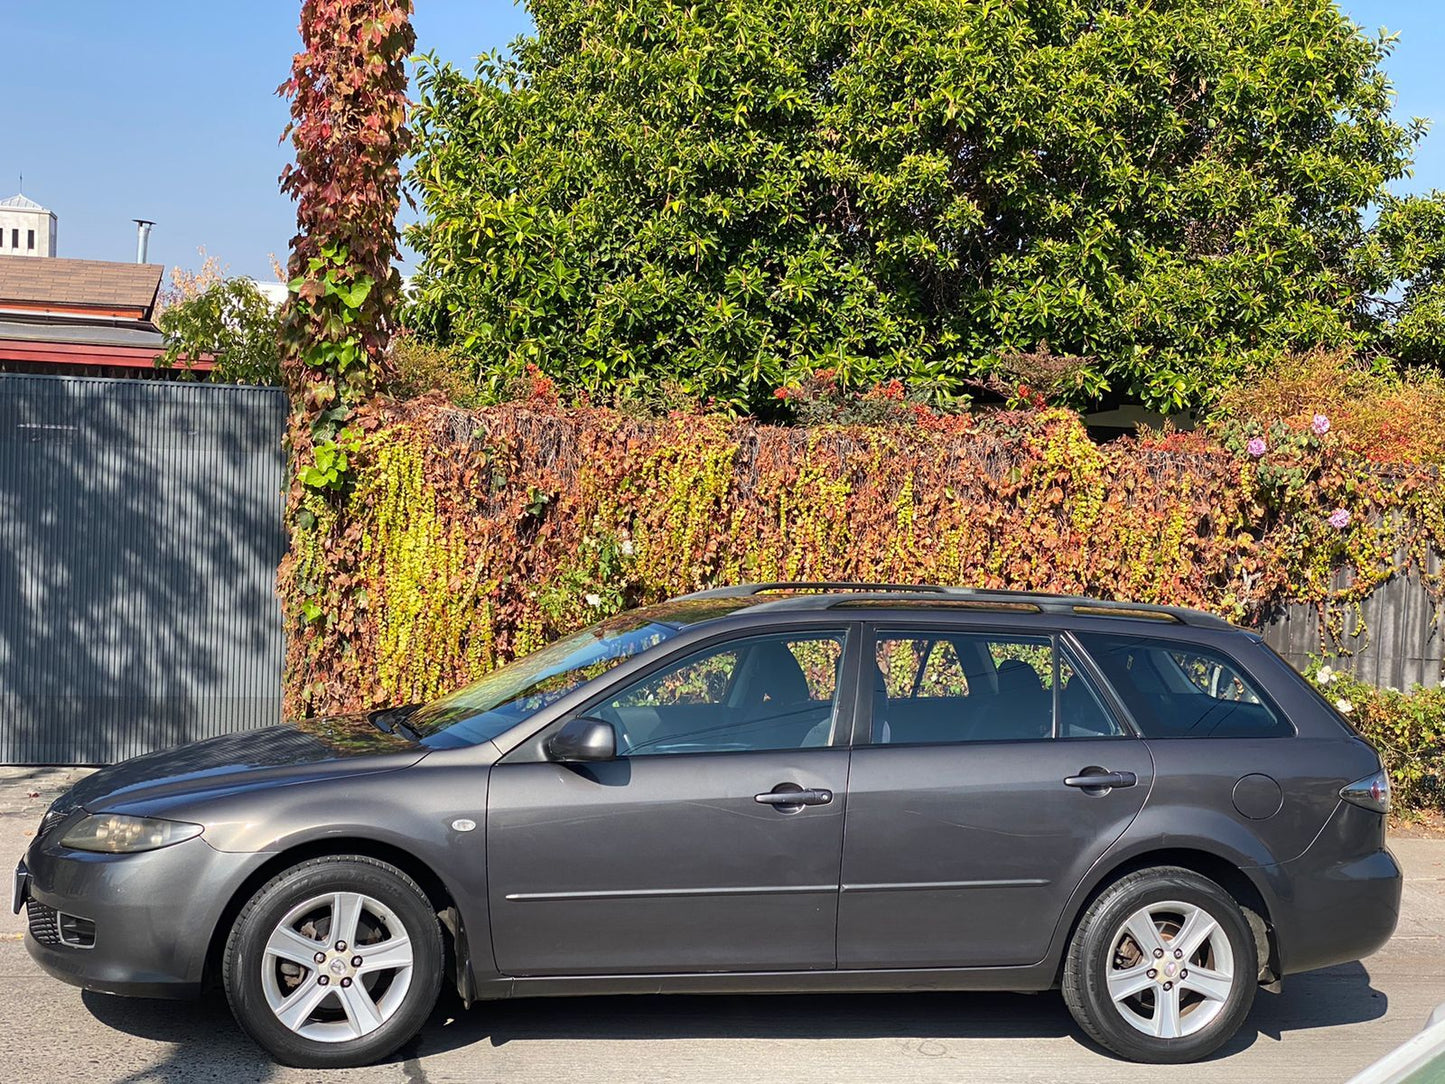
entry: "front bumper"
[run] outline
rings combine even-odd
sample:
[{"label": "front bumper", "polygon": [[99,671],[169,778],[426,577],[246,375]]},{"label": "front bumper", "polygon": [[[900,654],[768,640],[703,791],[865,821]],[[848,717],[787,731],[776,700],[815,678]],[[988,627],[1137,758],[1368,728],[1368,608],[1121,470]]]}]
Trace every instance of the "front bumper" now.
[{"label": "front bumper", "polygon": [[[15,904],[37,905],[24,941],[31,956],[50,976],[98,992],[145,997],[182,998],[194,995],[201,988],[210,942],[230,898],[267,856],[219,852],[198,838],[172,846],[138,854],[107,855],[73,851],[35,840],[16,873]],[[81,946],[51,934],[49,918],[41,908],[94,923],[93,945]]]}]

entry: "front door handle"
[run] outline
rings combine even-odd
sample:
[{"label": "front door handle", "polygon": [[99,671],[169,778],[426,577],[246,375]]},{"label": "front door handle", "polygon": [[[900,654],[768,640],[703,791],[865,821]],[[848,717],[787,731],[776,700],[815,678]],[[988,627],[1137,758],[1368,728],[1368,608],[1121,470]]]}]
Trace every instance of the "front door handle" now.
[{"label": "front door handle", "polygon": [[1106,771],[1085,769],[1084,774],[1066,777],[1064,782],[1066,786],[1091,790],[1131,787],[1137,784],[1137,777],[1134,772],[1122,771]]},{"label": "front door handle", "polygon": [[791,806],[824,805],[832,802],[833,792],[826,789],[798,789],[776,790],[755,795],[755,802],[776,806]]}]

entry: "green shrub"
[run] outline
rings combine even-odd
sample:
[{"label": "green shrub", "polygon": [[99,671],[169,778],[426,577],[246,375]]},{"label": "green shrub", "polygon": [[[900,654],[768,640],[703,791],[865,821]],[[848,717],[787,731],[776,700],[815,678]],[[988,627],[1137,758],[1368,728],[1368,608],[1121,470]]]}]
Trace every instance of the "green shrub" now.
[{"label": "green shrub", "polygon": [[159,327],[163,335],[164,353],[155,360],[158,367],[192,369],[192,363],[207,357],[215,362],[209,378],[218,383],[277,385],[281,382],[278,336],[280,324],[278,312],[250,279],[232,278],[216,281],[204,289],[167,307],[159,316]]},{"label": "green shrub", "polygon": [[439,392],[457,406],[477,405],[480,401],[476,388],[472,381],[470,363],[455,350],[435,345],[406,332],[399,332],[393,339],[388,350],[386,370],[381,383],[381,391],[398,399],[405,400],[417,398],[429,392]]},{"label": "green shrub", "polygon": [[1306,675],[1349,721],[1378,750],[1390,774],[1396,810],[1407,815],[1445,804],[1445,680],[1433,686],[1417,685],[1406,693],[1395,689],[1379,689],[1361,681],[1347,671],[1317,661],[1306,669]]}]

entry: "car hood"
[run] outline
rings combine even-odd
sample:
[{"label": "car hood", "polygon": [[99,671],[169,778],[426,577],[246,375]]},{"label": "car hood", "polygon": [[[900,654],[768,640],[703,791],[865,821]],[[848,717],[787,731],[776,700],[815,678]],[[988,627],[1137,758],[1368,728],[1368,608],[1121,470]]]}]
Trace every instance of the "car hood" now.
[{"label": "car hood", "polygon": [[427,754],[428,750],[399,735],[381,731],[370,721],[372,712],[294,722],[252,731],[233,733],[142,756],[99,770],[78,783],[52,807],[59,813],[82,807],[90,811],[134,811],[136,806],[179,798],[203,797],[263,785],[284,785],[329,776],[387,771],[410,766]]}]

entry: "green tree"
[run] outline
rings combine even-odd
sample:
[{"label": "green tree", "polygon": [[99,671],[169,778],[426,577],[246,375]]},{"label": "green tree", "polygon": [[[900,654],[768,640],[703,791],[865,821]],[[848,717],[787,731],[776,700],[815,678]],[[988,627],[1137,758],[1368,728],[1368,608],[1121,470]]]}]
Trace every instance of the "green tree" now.
[{"label": "green tree", "polygon": [[1377,293],[1372,307],[1379,324],[1381,349],[1406,364],[1440,366],[1445,360],[1445,195],[1433,191],[1427,197],[1386,197],[1379,209],[1379,215],[1361,259],[1363,273],[1372,275]]},{"label": "green tree", "polygon": [[882,0],[862,6],[819,0],[531,0],[537,34],[480,60],[474,78],[429,58],[421,66],[416,172],[426,217],[409,235],[422,257],[411,324],[473,358],[483,388],[506,381],[530,361],[571,389],[643,391],[665,379],[747,410],[765,408],[773,389],[826,367],[851,387],[895,377],[945,397],[1045,340],[1056,354],[1080,355],[1073,399],[1113,391],[1164,409],[1205,403],[1250,367],[1289,349],[1318,345],[1370,347],[1381,332],[1379,264],[1362,264],[1367,210],[1405,172],[1424,123],[1392,120],[1386,38],[1366,36],[1326,0]]},{"label": "green tree", "polygon": [[195,295],[172,304],[161,312],[158,323],[164,337],[165,352],[157,359],[157,366],[190,368],[193,362],[209,355],[216,364],[210,372],[210,379],[223,383],[280,385],[281,379],[278,339],[280,323],[276,310],[249,279],[231,278],[213,283]]}]

